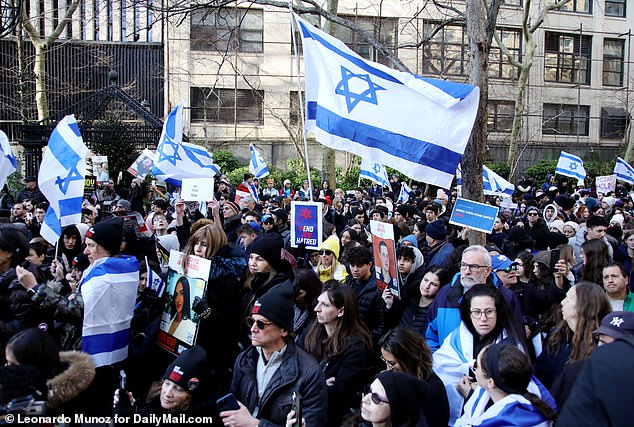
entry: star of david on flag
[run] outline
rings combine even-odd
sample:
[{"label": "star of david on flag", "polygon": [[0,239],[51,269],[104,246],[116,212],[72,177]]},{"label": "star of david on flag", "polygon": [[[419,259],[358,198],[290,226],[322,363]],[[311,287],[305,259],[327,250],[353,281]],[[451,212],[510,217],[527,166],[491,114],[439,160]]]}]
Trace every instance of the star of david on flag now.
[{"label": "star of david on flag", "polygon": [[257,178],[260,179],[265,177],[270,174],[266,163],[260,151],[251,144],[250,145],[251,161],[249,164],[249,172]]},{"label": "star of david on flag", "polygon": [[405,203],[409,200],[410,194],[413,190],[404,182],[401,183],[401,188],[397,203]]},{"label": "star of david on flag", "polygon": [[11,149],[9,141],[7,136],[4,132],[0,131],[0,188],[4,187],[7,177],[15,171],[17,167],[17,161]]},{"label": "star of david on flag", "polygon": [[562,175],[575,178],[579,180],[584,180],[586,177],[586,172],[581,158],[572,154],[562,151],[556,167],[556,173]]},{"label": "star of david on flag", "polygon": [[391,69],[383,65],[365,60],[339,40],[314,27],[293,13],[302,37],[305,73],[306,113],[305,131],[312,132],[318,142],[331,148],[353,153],[372,163],[377,163],[394,168],[411,178],[449,189],[454,174],[463,154],[475,120],[479,99],[479,89],[474,86],[427,78]]},{"label": "star of david on flag", "polygon": [[625,160],[618,156],[617,158],[613,174],[614,173],[617,177],[617,179],[624,181],[631,184],[634,184],[634,168],[628,164]]},{"label": "star of david on flag", "polygon": [[[497,174],[485,165],[483,165],[483,191],[485,195],[491,195],[512,196],[515,190],[515,186]],[[456,171],[458,194],[461,194],[461,185],[462,181],[460,164]]]},{"label": "star of david on flag", "polygon": [[363,157],[360,169],[360,177],[368,179],[376,183],[382,187],[390,187],[389,179],[384,165],[377,163],[372,163],[364,158]]},{"label": "star of david on flag", "polygon": [[63,118],[58,124],[51,135],[39,169],[38,185],[42,193],[50,203],[41,228],[41,234],[49,243],[54,245],[61,236],[63,226],[81,223],[81,215],[86,167],[85,159],[88,153],[88,149],[84,143],[74,116],[70,115]]},{"label": "star of david on flag", "polygon": [[181,188],[183,178],[211,178],[219,172],[220,168],[213,163],[213,157],[204,147],[182,141],[183,129],[183,103],[181,102],[170,112],[164,124],[152,169],[152,174],[156,177]]}]

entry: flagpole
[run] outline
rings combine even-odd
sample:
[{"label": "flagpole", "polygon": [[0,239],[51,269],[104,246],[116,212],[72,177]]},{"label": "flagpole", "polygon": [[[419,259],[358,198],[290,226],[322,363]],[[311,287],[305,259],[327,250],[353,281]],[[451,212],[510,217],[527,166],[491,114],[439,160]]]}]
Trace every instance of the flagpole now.
[{"label": "flagpole", "polygon": [[306,134],[304,126],[305,122],[304,103],[301,89],[299,56],[297,42],[295,33],[297,28],[296,22],[293,17],[292,0],[288,0],[290,18],[292,27],[292,40],[295,54],[295,58],[297,78],[298,97],[300,110],[300,115],[305,154],[305,162],[307,173],[309,186],[310,192],[309,190],[310,201],[313,201],[313,188],[310,170],[308,148]]}]

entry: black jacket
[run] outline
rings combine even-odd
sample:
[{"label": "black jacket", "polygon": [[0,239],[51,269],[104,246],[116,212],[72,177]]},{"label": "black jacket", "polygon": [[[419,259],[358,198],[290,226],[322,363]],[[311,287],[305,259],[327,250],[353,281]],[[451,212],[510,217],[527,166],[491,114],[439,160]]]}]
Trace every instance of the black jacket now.
[{"label": "black jacket", "polygon": [[385,332],[385,324],[384,320],[385,304],[381,296],[381,291],[378,290],[376,276],[372,269],[370,277],[367,281],[359,281],[354,279],[352,275],[346,276],[346,284],[352,288],[357,296],[357,300],[359,304],[359,314],[360,318],[366,325],[373,337],[374,342],[377,343],[379,339]]},{"label": "black jacket", "polygon": [[288,340],[281,364],[272,377],[260,400],[258,400],[257,376],[256,372],[259,353],[256,347],[250,347],[239,355],[235,363],[231,391],[235,395],[236,399],[245,405],[252,415],[256,407],[260,409],[257,417],[260,421],[259,426],[285,426],[286,418],[291,409],[293,392],[299,393],[302,397],[302,414],[307,426],[325,426],[328,402],[324,376],[317,362],[307,353],[296,345],[292,340]]}]

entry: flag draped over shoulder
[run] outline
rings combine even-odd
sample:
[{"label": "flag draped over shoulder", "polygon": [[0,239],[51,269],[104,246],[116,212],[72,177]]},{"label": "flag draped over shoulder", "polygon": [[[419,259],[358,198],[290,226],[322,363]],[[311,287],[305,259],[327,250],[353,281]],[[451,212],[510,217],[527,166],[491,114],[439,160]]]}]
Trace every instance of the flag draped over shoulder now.
[{"label": "flag draped over shoulder", "polygon": [[181,102],[172,110],[165,121],[152,168],[152,174],[156,177],[181,188],[183,178],[211,178],[221,169],[213,163],[213,157],[204,147],[182,141],[183,131],[183,103]]},{"label": "flag draped over shoulder", "polygon": [[563,151],[561,151],[560,156],[556,168],[556,173],[562,175],[575,178],[579,180],[584,180],[586,177],[586,172],[583,163],[582,159],[579,157]]},{"label": "flag draped over shoulder", "polygon": [[[516,187],[494,172],[485,165],[483,165],[483,191],[485,195],[489,195],[512,196]],[[462,183],[461,169],[460,164],[456,172],[457,182],[457,186],[460,187]]]},{"label": "flag draped over shoulder", "polygon": [[80,289],[84,304],[84,316],[82,336],[82,351],[91,355],[96,366],[108,366],[126,359],[128,354],[128,343],[130,339],[130,325],[133,313],[138,286],[139,272],[139,264],[135,257],[121,256],[103,258],[96,260],[85,273]]},{"label": "flag draped over shoulder", "polygon": [[360,169],[360,177],[368,179],[376,183],[382,187],[390,187],[389,179],[384,165],[377,163],[373,163],[363,158]]},{"label": "flag draped over shoulder", "polygon": [[41,234],[50,244],[55,245],[61,236],[63,226],[81,223],[81,213],[84,189],[84,182],[86,170],[86,164],[85,160],[88,150],[82,139],[77,123],[73,114],[63,118],[58,124],[49,138],[47,149],[44,154],[39,171],[38,180],[39,189],[50,203],[41,228]]},{"label": "flag draped over shoulder", "polygon": [[0,188],[4,187],[7,177],[12,173],[16,171],[17,165],[17,161],[11,149],[9,141],[7,136],[4,132],[0,131]]},{"label": "flag draped over shoulder", "polygon": [[249,172],[259,179],[264,178],[270,174],[266,163],[259,150],[257,150],[251,143],[250,145],[251,161],[249,165]]},{"label": "flag draped over shoulder", "polygon": [[617,177],[617,179],[624,181],[630,184],[634,184],[634,168],[628,164],[625,160],[618,156],[617,158],[613,174],[614,173]]},{"label": "flag draped over shoulder", "polygon": [[475,120],[479,99],[479,89],[473,86],[426,78],[391,69],[383,65],[365,60],[351,50],[341,41],[317,29],[294,14],[300,28],[304,55],[307,111],[305,129],[312,132],[320,143],[332,148],[353,153],[372,163],[380,163],[398,170],[413,179],[448,188],[463,154]]}]

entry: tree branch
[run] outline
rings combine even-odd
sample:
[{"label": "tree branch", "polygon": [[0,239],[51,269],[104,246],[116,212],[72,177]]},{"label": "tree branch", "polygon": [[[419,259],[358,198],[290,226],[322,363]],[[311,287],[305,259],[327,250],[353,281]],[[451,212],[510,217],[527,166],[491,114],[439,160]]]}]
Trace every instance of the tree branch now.
[{"label": "tree branch", "polygon": [[537,30],[537,29],[543,22],[548,12],[552,10],[559,9],[563,6],[572,0],[560,0],[560,1],[546,5],[540,12],[536,21],[530,28],[530,32],[532,33]]},{"label": "tree branch", "polygon": [[56,28],[53,31],[46,39],[44,43],[47,47],[57,40],[68,24],[71,20],[72,16],[82,0],[73,0],[70,6],[66,11],[66,12]]}]

